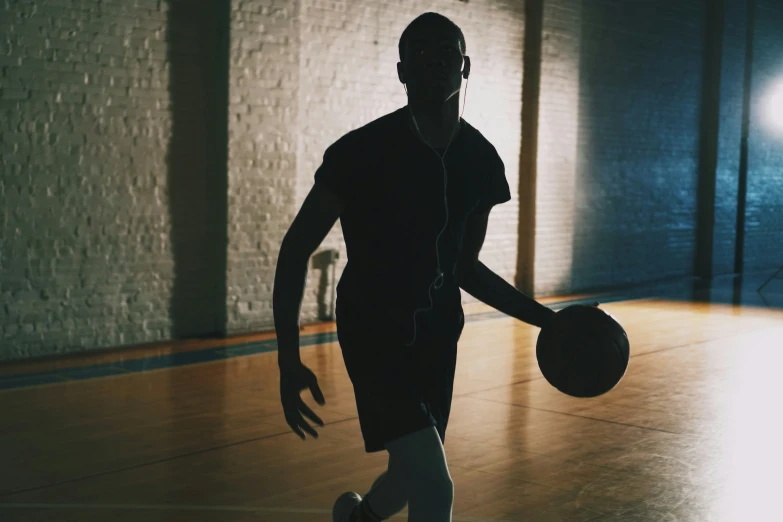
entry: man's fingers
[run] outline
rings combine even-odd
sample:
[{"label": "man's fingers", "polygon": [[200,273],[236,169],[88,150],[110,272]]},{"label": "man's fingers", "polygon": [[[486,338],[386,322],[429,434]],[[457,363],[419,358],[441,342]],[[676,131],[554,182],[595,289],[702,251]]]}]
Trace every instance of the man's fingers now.
[{"label": "man's fingers", "polygon": [[[318,438],[318,434],[304,419],[299,412],[286,414],[286,420],[289,426],[303,441],[306,437],[302,430],[310,434],[315,438]],[[318,419],[322,426],[324,424]],[[312,412],[310,413],[317,418]],[[308,406],[302,405],[306,408]]]},{"label": "man's fingers", "polygon": [[293,394],[294,381],[289,382],[288,386],[281,386],[281,392],[286,421],[291,428],[298,436],[304,440],[306,439],[305,432],[309,434],[313,437],[318,439],[318,434],[306,421],[302,416],[302,413],[313,422],[321,426],[325,426],[323,420],[317,415],[306,405],[299,395],[299,391],[305,387],[309,388],[316,402],[320,405],[325,404],[325,398],[314,376],[311,372],[307,371],[304,374],[299,376],[299,382],[306,385],[302,388],[301,384],[296,385],[297,392]]},{"label": "man's fingers", "polygon": [[294,422],[288,421],[288,424],[292,431],[303,440],[306,438],[304,434]]},{"label": "man's fingers", "polygon": [[303,414],[310,418],[314,422],[318,423],[320,426],[324,426],[324,422],[302,401],[300,402],[299,408]]},{"label": "man's fingers", "polygon": [[325,405],[325,399],[323,394],[317,382],[313,382],[310,387],[310,390],[314,398],[319,405]]},{"label": "man's fingers", "polygon": [[317,439],[318,435],[316,431],[303,420],[302,419],[302,424],[301,422],[300,427],[315,438]]}]

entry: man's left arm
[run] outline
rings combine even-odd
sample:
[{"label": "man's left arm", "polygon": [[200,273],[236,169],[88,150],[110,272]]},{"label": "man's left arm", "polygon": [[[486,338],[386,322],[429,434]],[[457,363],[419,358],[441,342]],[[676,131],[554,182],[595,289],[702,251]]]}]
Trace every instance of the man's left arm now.
[{"label": "man's left arm", "polygon": [[555,313],[553,310],[539,303],[532,298],[521,292],[479,261],[478,256],[486,235],[489,211],[480,215],[471,216],[466,224],[465,235],[463,239],[463,247],[458,264],[457,284],[474,297],[497,310],[526,323],[542,328]]},{"label": "man's left arm", "polygon": [[497,310],[526,323],[542,328],[546,323],[556,312],[518,290],[482,263],[478,261],[473,271],[464,273],[458,281],[460,287],[474,297]]}]

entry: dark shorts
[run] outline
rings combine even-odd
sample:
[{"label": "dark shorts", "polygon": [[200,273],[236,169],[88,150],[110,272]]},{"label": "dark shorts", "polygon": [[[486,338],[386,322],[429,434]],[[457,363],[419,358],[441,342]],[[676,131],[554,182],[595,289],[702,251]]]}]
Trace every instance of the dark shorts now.
[{"label": "dark shorts", "polygon": [[404,345],[413,339],[413,313],[409,318],[410,328],[406,330],[404,318],[370,312],[357,306],[349,309],[337,305],[337,333],[348,374],[353,384],[360,424],[367,453],[383,451],[387,442],[431,426],[435,427],[444,442],[451,405],[458,341],[464,326],[464,316],[461,309],[433,314],[419,312],[416,317],[416,341],[410,348]]}]

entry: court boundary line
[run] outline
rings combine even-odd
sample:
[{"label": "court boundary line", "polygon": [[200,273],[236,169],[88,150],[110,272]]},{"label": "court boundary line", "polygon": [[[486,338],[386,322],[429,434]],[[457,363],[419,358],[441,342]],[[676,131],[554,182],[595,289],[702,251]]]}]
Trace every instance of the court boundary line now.
[{"label": "court boundary line", "polygon": [[[124,376],[140,373],[222,361],[276,351],[277,347],[277,338],[243,343],[226,346],[218,346],[190,351],[80,366],[37,372],[4,375],[0,375],[0,392],[26,388],[56,385],[78,381]],[[575,304],[586,304],[598,301],[602,303],[623,302],[650,299],[650,296],[634,298],[627,295],[615,294],[548,303],[549,307],[556,310]],[[338,342],[337,331],[331,331],[300,336],[300,350]],[[499,311],[492,310],[464,316],[466,323],[508,318],[509,316]]]},{"label": "court boundary line", "polygon": [[[34,509],[102,510],[147,511],[192,511],[215,512],[264,513],[268,514],[279,513],[296,514],[331,515],[332,509],[247,506],[215,505],[145,504],[104,504],[64,503],[0,503],[0,510],[21,509],[19,510]],[[455,515],[451,518],[456,522],[519,522],[514,520],[481,518]],[[396,514],[389,519],[407,520],[407,515],[401,514]],[[602,513],[589,510],[594,512],[596,516],[602,516]],[[547,514],[546,510],[538,515]]]}]

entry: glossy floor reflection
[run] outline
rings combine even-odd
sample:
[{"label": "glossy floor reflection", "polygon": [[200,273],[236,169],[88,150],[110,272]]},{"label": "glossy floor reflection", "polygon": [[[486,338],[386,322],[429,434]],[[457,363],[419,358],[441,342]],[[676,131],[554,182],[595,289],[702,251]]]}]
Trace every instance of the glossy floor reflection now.
[{"label": "glossy floor reflection", "polygon": [[[611,393],[595,399],[573,399],[557,392],[542,378],[536,363],[534,345],[539,330],[481,307],[474,308],[461,339],[453,411],[445,447],[456,489],[454,521],[646,521],[669,520],[731,522],[782,520],[778,500],[783,482],[783,428],[778,405],[783,393],[783,281],[771,281],[762,297],[755,291],[768,274],[740,281],[730,279],[709,284],[675,283],[627,292],[627,299],[601,305],[622,323],[631,339],[632,358],[626,378]],[[0,391],[0,463],[0,521],[223,521],[326,522],[336,495],[345,490],[364,491],[384,468],[387,456],[364,454],[352,391],[337,342],[303,348],[302,359],[317,374],[328,403],[319,408],[308,394],[305,399],[327,422],[319,439],[302,441],[289,431],[279,407],[276,353],[268,352],[126,374]],[[334,325],[317,327],[327,333]]]}]

